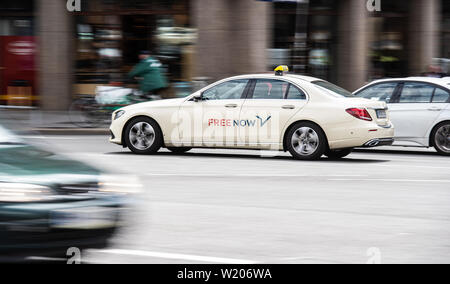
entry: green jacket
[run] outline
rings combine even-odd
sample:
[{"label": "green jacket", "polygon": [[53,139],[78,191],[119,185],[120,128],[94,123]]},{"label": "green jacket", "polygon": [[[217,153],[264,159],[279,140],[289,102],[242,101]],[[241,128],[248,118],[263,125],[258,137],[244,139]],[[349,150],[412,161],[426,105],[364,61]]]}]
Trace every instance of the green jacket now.
[{"label": "green jacket", "polygon": [[167,80],[163,74],[161,68],[162,64],[156,59],[150,57],[139,62],[128,75],[131,78],[137,77],[141,77],[144,79],[140,83],[140,90],[144,92],[150,92],[159,89],[168,87],[168,83]]}]

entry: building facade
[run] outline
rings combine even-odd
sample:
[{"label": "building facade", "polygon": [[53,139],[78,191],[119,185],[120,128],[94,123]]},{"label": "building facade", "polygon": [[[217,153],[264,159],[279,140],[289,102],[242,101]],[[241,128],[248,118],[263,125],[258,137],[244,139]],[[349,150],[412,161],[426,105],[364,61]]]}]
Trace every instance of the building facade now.
[{"label": "building facade", "polygon": [[[232,75],[264,72],[279,64],[295,65],[295,36],[298,32],[296,3],[272,3],[267,1],[239,0],[80,0],[80,11],[67,9],[68,0],[5,0],[0,2],[0,104],[21,105],[34,105],[46,110],[66,110],[76,95],[93,95],[96,86],[123,82],[127,73],[138,60],[137,55],[142,50],[151,50],[164,65],[167,74],[175,89],[182,83],[200,79],[216,80]],[[381,11],[368,11],[367,0],[310,0],[304,19],[306,54],[305,73],[326,79],[351,90],[356,89],[368,81],[377,78],[416,75],[426,72],[433,58],[450,58],[450,2],[443,0],[381,0]],[[167,96],[176,96],[177,92],[173,91]]]}]

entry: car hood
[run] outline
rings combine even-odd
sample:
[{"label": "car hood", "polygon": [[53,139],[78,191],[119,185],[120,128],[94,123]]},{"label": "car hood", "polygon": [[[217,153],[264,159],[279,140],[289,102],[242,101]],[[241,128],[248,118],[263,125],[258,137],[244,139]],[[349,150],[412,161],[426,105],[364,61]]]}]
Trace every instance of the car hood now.
[{"label": "car hood", "polygon": [[131,105],[123,108],[121,109],[126,111],[129,110],[144,109],[160,107],[166,107],[177,106],[179,105],[187,99],[185,98],[177,98],[177,99],[158,100],[147,102]]},{"label": "car hood", "polygon": [[58,155],[26,145],[21,146],[0,146],[0,182],[8,182],[27,183],[50,186],[63,183],[68,184],[97,181],[100,171],[81,162],[71,160],[59,155]]}]

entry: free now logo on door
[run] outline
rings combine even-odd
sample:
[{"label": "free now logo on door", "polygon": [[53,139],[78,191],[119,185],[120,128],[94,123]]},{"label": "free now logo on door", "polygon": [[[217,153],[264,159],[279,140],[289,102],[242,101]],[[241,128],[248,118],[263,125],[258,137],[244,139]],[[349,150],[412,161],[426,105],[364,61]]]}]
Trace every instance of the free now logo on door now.
[{"label": "free now logo on door", "polygon": [[258,126],[263,127],[269,122],[272,117],[273,116],[268,116],[268,117],[264,119],[259,116],[256,116],[256,119],[252,120],[243,120],[221,119],[208,119],[208,126],[229,127],[254,127],[258,125]]}]

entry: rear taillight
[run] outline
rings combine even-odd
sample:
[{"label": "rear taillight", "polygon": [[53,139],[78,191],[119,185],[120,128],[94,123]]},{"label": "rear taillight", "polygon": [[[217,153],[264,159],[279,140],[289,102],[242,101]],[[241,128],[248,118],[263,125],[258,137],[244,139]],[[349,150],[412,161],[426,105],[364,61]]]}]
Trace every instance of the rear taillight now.
[{"label": "rear taillight", "polygon": [[355,108],[350,108],[346,110],[346,112],[355,117],[359,119],[361,119],[367,121],[372,121],[372,118],[368,112],[367,109]]}]

